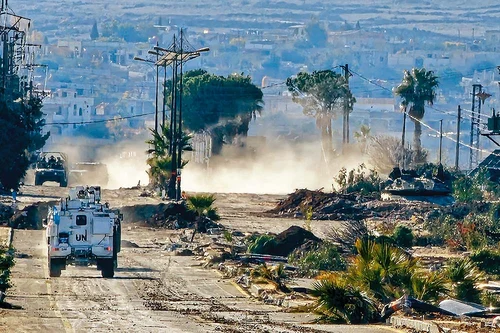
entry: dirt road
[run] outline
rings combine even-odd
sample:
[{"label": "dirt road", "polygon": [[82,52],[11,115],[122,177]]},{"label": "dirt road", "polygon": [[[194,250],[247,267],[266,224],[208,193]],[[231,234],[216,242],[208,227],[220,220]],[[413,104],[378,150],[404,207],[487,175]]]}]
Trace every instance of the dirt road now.
[{"label": "dirt road", "polygon": [[[0,332],[215,332],[380,332],[394,330],[381,326],[361,326],[317,325],[307,324],[314,318],[308,314],[285,313],[280,307],[263,304],[251,298],[228,279],[223,279],[216,270],[203,268],[194,257],[173,256],[171,252],[164,249],[166,240],[175,236],[171,230],[157,230],[125,224],[124,238],[140,247],[124,247],[119,256],[119,266],[113,279],[104,279],[96,269],[68,267],[60,278],[48,278],[46,249],[43,231],[16,230],[14,234],[14,244],[18,254],[13,272],[13,287],[9,292],[8,301],[23,308],[15,310],[0,310]],[[241,195],[218,195],[218,202],[223,224],[245,231],[249,229],[279,231],[294,221],[269,221],[254,214],[246,215],[245,208],[259,212],[267,209],[268,202],[278,198],[273,196]],[[104,196],[113,206],[128,205],[138,202],[151,202],[157,199],[138,197],[139,191],[119,190],[119,192],[103,192]],[[58,188],[53,189],[29,187],[25,189],[21,201],[49,200],[65,193]]]}]

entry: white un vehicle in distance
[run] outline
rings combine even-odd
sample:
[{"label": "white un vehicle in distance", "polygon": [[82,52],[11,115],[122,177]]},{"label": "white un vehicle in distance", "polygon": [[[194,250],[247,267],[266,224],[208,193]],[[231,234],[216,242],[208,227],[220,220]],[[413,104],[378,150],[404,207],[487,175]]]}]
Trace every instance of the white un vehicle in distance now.
[{"label": "white un vehicle in distance", "polygon": [[119,211],[110,209],[107,203],[101,203],[101,190],[100,186],[85,187],[79,186],[70,189],[68,197],[49,210],[45,223],[48,248],[48,264],[51,277],[59,277],[67,265],[83,266],[96,265],[101,272],[103,277],[111,279],[114,275],[114,270],[117,266],[117,255],[120,250],[121,236],[121,223],[123,216]]}]

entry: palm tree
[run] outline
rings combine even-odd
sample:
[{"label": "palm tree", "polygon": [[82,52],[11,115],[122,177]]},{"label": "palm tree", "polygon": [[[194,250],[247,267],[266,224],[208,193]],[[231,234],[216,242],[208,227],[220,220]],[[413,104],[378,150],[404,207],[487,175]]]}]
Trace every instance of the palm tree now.
[{"label": "palm tree", "polygon": [[301,105],[305,115],[316,118],[316,125],[320,131],[321,135],[321,147],[325,161],[329,161],[334,152],[333,145],[333,135],[332,120],[340,113],[341,101],[347,98],[349,107],[351,107],[355,100],[343,75],[337,73],[330,70],[325,70],[321,71],[315,71],[311,74],[303,72],[298,73],[295,77],[287,79],[286,84],[293,97],[293,101]]},{"label": "palm tree", "polygon": [[416,161],[418,163],[422,162],[421,137],[422,132],[421,123],[425,113],[425,103],[432,105],[436,97],[435,90],[439,84],[437,76],[435,76],[433,71],[428,71],[424,68],[413,68],[411,71],[405,70],[402,82],[394,89],[394,93],[401,97],[401,104],[403,111],[409,115],[415,126],[414,137],[414,148],[417,154]]},{"label": "palm tree", "polygon": [[[160,128],[160,132],[154,129],[150,129],[153,137],[145,142],[151,147],[145,152],[150,156],[147,160],[147,162],[150,167],[148,174],[152,183],[161,187],[165,186],[166,183],[170,177],[170,175],[172,168],[172,161],[170,149],[171,149],[171,133],[169,124],[165,124]],[[180,143],[182,151],[192,151],[192,147],[190,143],[191,136],[183,132]],[[183,160],[181,164],[183,168],[188,162]]]},{"label": "palm tree", "polygon": [[363,124],[360,128],[360,131],[355,131],[354,136],[359,143],[361,144],[362,148],[361,148],[363,153],[366,153],[367,149],[367,144],[368,140],[370,137],[370,132],[371,130],[369,126]]},{"label": "palm tree", "polygon": [[400,249],[387,243],[380,243],[369,239],[366,238],[362,239],[358,239],[355,244],[357,254],[353,260],[351,265],[348,269],[346,278],[348,282],[371,292],[375,298],[383,302],[386,302],[395,297],[399,297],[405,292],[411,290],[411,277],[417,270],[419,263],[417,259],[410,257]]}]

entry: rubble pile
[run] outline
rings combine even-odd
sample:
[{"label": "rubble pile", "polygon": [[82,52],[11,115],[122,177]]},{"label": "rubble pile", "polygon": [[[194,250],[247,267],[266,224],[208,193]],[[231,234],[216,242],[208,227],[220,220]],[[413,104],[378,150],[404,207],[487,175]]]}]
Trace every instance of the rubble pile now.
[{"label": "rubble pile", "polygon": [[301,227],[297,226],[292,226],[276,235],[273,242],[269,242],[265,244],[260,252],[267,254],[277,256],[281,256],[286,257],[295,250],[304,246],[311,247],[321,242],[321,240],[309,231],[308,231]]},{"label": "rubble pile", "polygon": [[268,213],[283,215],[290,217],[299,215],[302,216],[304,209],[311,207],[314,213],[330,205],[335,205],[330,209],[340,208],[344,205],[351,205],[356,202],[356,195],[346,195],[335,193],[325,193],[320,190],[313,191],[306,189],[299,189],[288,196],[288,198],[281,200],[275,208],[268,211]]},{"label": "rubble pile", "polygon": [[51,201],[49,202],[40,202],[29,205],[25,207],[21,210],[16,210],[11,216],[9,220],[9,226],[16,229],[30,229],[39,230],[43,228],[42,224],[42,220],[47,216],[49,208],[58,203],[58,201]]},{"label": "rubble pile", "polygon": [[[463,204],[457,203],[446,206],[424,201],[400,200],[388,201],[373,197],[356,194],[325,193],[320,190],[315,191],[304,189],[300,189],[292,193],[285,199],[280,201],[276,207],[265,213],[287,217],[303,217],[305,208],[312,207],[312,219],[317,220],[331,220],[344,221],[366,219],[374,219],[409,220],[415,217],[423,219],[427,219],[444,214],[452,216],[459,219],[464,217],[471,212],[471,207]],[[490,203],[478,203],[474,209],[479,212],[484,211],[490,210]]]},{"label": "rubble pile", "polygon": [[161,203],[157,205],[148,204],[122,207],[120,210],[126,217],[126,221],[134,223],[137,222],[143,223],[147,226],[155,228],[174,229],[190,228],[196,226],[198,232],[207,232],[207,230],[214,228],[221,228],[222,226],[208,218],[204,217],[198,221],[195,213],[189,210],[184,202],[178,202],[172,201],[165,203]]}]

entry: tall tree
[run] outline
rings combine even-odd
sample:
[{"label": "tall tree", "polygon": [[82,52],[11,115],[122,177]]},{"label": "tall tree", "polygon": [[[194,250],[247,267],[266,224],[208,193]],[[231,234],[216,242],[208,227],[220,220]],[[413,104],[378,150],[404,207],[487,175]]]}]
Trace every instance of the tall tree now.
[{"label": "tall tree", "polygon": [[99,34],[98,30],[97,23],[98,22],[94,21],[90,35],[91,40],[95,40],[99,38]]},{"label": "tall tree", "polygon": [[394,89],[394,93],[401,97],[401,101],[402,109],[407,113],[414,124],[414,149],[416,152],[416,158],[415,163],[420,163],[424,162],[422,157],[426,154],[422,154],[421,139],[422,132],[421,123],[425,113],[425,103],[432,105],[436,97],[436,89],[439,84],[438,78],[433,71],[428,71],[424,68],[413,68],[411,71],[405,70],[402,82]]},{"label": "tall tree", "polygon": [[45,123],[43,119],[42,106],[42,99],[35,95],[27,99],[18,88],[18,85],[12,85],[17,88],[7,88],[7,93],[0,94],[0,126],[2,130],[0,134],[0,187],[4,190],[12,189],[17,190],[21,180],[26,174],[33,153],[43,147],[50,133],[43,134],[42,130]]},{"label": "tall tree", "polygon": [[[263,103],[262,99],[263,95],[262,91],[251,82],[251,78],[242,74],[233,74],[226,77],[213,75],[203,70],[194,70],[185,73],[183,77],[183,94],[182,101],[183,125],[192,132],[207,130],[212,137],[212,153],[217,154],[221,152],[223,143],[231,143],[237,136],[247,136],[250,122],[261,112]],[[171,81],[167,85],[167,90],[170,91]]]},{"label": "tall tree", "polygon": [[309,24],[307,24],[305,31],[306,31],[307,37],[308,40],[313,47],[325,47],[327,43],[328,39],[328,34],[326,30],[322,25],[317,19],[313,19]]},{"label": "tall tree", "polygon": [[328,162],[333,153],[333,144],[332,119],[341,113],[341,102],[346,98],[353,100],[352,94],[343,75],[329,70],[323,70],[321,71],[314,71],[312,74],[301,72],[294,78],[288,78],[286,84],[293,97],[293,101],[301,105],[305,114],[316,118],[316,124],[321,132],[321,140],[323,153]]}]

